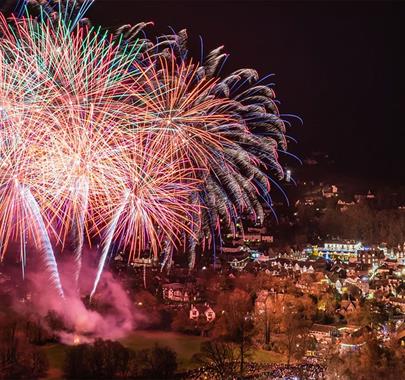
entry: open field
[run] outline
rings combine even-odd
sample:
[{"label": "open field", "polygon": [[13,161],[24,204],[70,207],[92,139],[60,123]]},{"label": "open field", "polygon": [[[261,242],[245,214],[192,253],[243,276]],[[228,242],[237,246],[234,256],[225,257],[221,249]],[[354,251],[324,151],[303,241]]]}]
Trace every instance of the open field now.
[{"label": "open field", "polygon": [[[163,346],[167,346],[173,349],[178,354],[179,369],[182,370],[188,369],[193,367],[192,358],[194,354],[199,352],[200,344],[208,339],[197,336],[191,336],[177,333],[161,331],[136,331],[121,341],[122,344],[133,350],[138,350],[150,348],[157,344]],[[50,365],[48,379],[56,380],[61,378],[62,370],[66,347],[61,344],[51,344],[53,345],[48,345],[43,348],[47,354]]]},{"label": "open field", "polygon": [[[192,360],[193,355],[199,352],[201,343],[209,339],[207,338],[187,335],[173,332],[159,331],[135,331],[120,342],[131,350],[138,350],[150,348],[157,344],[170,347],[177,353],[179,365],[179,370],[186,370],[194,367],[195,365]],[[62,369],[65,352],[65,346],[61,344],[52,344],[42,348],[46,351],[50,364],[50,368],[48,378],[53,380],[60,379],[62,374]],[[252,360],[259,362],[283,362],[285,358],[281,355],[276,353],[263,350],[254,350]]]},{"label": "open field", "polygon": [[173,332],[157,331],[137,331],[121,341],[125,346],[134,350],[149,348],[153,347],[156,343],[162,346],[167,346],[176,351],[179,364],[179,369],[182,370],[187,369],[193,366],[192,359],[191,361],[193,355],[199,352],[201,343],[207,340],[207,338],[196,336],[192,336]]}]

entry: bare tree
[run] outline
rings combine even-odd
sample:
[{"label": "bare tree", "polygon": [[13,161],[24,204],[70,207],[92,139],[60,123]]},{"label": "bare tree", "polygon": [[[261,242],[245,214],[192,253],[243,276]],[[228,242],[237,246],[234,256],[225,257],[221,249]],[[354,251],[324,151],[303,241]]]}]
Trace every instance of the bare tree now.
[{"label": "bare tree", "polygon": [[290,364],[291,359],[299,353],[302,353],[305,345],[305,337],[312,322],[311,323],[312,312],[306,303],[294,298],[287,302],[283,306],[283,321],[282,321],[284,333],[288,364]]},{"label": "bare tree", "polygon": [[220,379],[224,380],[232,378],[237,374],[237,364],[239,359],[235,352],[236,350],[235,345],[231,343],[218,340],[214,340],[212,341],[204,342],[201,346],[200,353],[195,356],[194,359],[201,364],[209,367],[217,374]]},{"label": "bare tree", "polygon": [[243,375],[245,361],[249,354],[253,344],[252,340],[254,333],[254,324],[251,316],[252,306],[252,300],[249,294],[243,290],[237,289],[230,294],[226,294],[226,297],[222,297],[219,303],[223,311],[222,315],[215,325],[214,334],[222,339],[236,344],[239,352],[240,374]]}]

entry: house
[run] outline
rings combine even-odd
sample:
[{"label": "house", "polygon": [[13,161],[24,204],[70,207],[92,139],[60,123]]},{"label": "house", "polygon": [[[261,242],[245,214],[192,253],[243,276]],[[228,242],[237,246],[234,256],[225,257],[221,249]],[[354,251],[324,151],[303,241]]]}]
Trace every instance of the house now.
[{"label": "house", "polygon": [[254,243],[267,242],[271,243],[275,240],[274,239],[272,235],[264,234],[256,232],[247,232],[249,233],[245,233],[243,237],[244,239],[244,243]]},{"label": "house", "polygon": [[261,238],[262,242],[264,242],[273,243],[274,241],[274,237],[271,235],[262,235]]},{"label": "house", "polygon": [[304,205],[307,206],[313,206],[315,204],[315,200],[311,197],[305,197],[304,200]]},{"label": "house", "polygon": [[228,254],[237,254],[243,252],[243,248],[242,246],[230,247],[223,247],[223,246],[219,248],[223,253]]},{"label": "house", "polygon": [[361,330],[362,330],[361,326],[357,325],[349,324],[351,325],[346,325],[339,328],[339,334],[342,340],[347,340],[352,338],[362,332]]},{"label": "house", "polygon": [[391,268],[393,269],[397,268],[402,265],[400,264],[399,264],[397,259],[387,258],[386,257],[385,262],[387,268]]},{"label": "house", "polygon": [[[297,262],[292,268],[294,272],[296,272],[312,274],[315,272],[313,266],[307,262],[307,265],[305,265],[305,263],[301,265]],[[310,265],[307,267],[308,263]]]},{"label": "house", "polygon": [[355,205],[355,202],[341,199],[339,199],[337,203],[337,205],[340,209],[340,211],[345,211],[351,206]]},{"label": "house", "polygon": [[334,326],[319,324],[313,324],[309,332],[309,334],[313,336],[316,339],[317,343],[324,344],[330,344],[335,340],[333,339],[339,335],[339,333],[336,327]]},{"label": "house", "polygon": [[346,273],[347,277],[352,278],[357,278],[358,276],[358,268],[356,263],[350,262],[346,270]]},{"label": "house", "polygon": [[131,264],[134,267],[153,267],[155,264],[156,266],[156,261],[151,258],[135,258]]},{"label": "house", "polygon": [[403,261],[405,258],[405,249],[400,246],[398,246],[398,249],[393,249],[391,253],[390,252],[390,257],[394,258],[399,262],[403,262]]},{"label": "house", "polygon": [[216,316],[215,312],[214,311],[210,306],[208,303],[206,303],[202,305],[193,305],[192,303],[189,314],[189,318],[192,320],[197,320],[202,317],[205,318],[208,323],[209,323],[215,320]]},{"label": "house", "polygon": [[245,242],[249,243],[250,242],[260,242],[261,240],[261,234],[259,233],[251,232],[247,232],[249,233],[245,233],[243,237]]},{"label": "house", "polygon": [[177,302],[189,302],[191,297],[191,292],[192,294],[193,290],[188,284],[174,283],[170,283],[168,284],[164,284],[162,287],[163,295],[163,299],[165,300]]},{"label": "house", "polygon": [[382,250],[358,250],[357,253],[357,261],[362,264],[372,266],[377,266],[382,264],[385,258],[384,253]]},{"label": "house", "polygon": [[329,186],[326,186],[322,188],[322,195],[324,198],[328,198],[337,197],[338,195],[338,190],[337,186],[333,185]]},{"label": "house", "polygon": [[229,263],[232,268],[237,270],[242,271],[247,265],[249,261],[249,257],[245,257],[244,259],[239,260],[235,258],[231,261]]},{"label": "house", "polygon": [[264,234],[266,233],[266,227],[248,227],[248,229],[247,229],[249,233]]},{"label": "house", "polygon": [[390,303],[396,307],[403,313],[405,312],[405,299],[396,297],[398,298],[390,298]]},{"label": "house", "polygon": [[359,287],[362,291],[364,295],[369,293],[369,284],[367,276],[362,278],[361,277],[359,282],[358,280],[358,285]]},{"label": "house", "polygon": [[340,307],[337,312],[343,316],[355,312],[359,306],[357,301],[347,300],[342,300],[341,303]]}]

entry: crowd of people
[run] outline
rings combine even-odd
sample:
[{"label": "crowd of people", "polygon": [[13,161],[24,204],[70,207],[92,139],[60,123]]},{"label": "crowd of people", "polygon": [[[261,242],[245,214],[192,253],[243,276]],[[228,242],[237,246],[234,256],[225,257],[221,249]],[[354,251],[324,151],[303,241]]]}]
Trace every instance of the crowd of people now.
[{"label": "crowd of people", "polygon": [[[269,379],[274,380],[319,380],[324,379],[324,367],[317,364],[299,364],[295,365],[258,363],[250,362],[245,364],[244,379],[254,379],[265,380]],[[220,379],[219,375],[211,367],[204,366],[187,372],[182,374],[183,379],[197,380]],[[240,379],[237,375],[233,379]]]},{"label": "crowd of people", "polygon": [[260,374],[258,378],[254,374],[252,378],[263,380],[267,379],[278,380],[317,380],[324,379],[324,369],[322,366],[314,364],[300,364],[296,365],[274,365],[270,370]]}]

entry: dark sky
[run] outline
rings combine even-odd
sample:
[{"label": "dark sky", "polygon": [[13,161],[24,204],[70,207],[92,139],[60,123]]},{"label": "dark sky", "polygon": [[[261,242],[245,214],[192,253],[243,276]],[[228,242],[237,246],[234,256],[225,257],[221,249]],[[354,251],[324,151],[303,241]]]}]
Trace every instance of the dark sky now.
[{"label": "dark sky", "polygon": [[101,24],[107,27],[142,21],[154,21],[156,26],[147,30],[149,36],[170,32],[169,25],[176,30],[187,28],[193,48],[198,52],[198,35],[203,37],[206,51],[219,45],[225,45],[225,51],[231,54],[225,68],[226,72],[242,67],[254,67],[262,74],[275,73],[276,92],[281,103],[281,113],[292,113],[304,118],[304,127],[297,124],[288,132],[299,140],[298,146],[290,148],[304,159],[310,151],[326,151],[336,160],[337,175],[343,174],[366,180],[380,180],[390,183],[405,183],[404,120],[401,106],[404,102],[403,71],[405,67],[400,61],[405,33],[405,3],[371,2],[323,2],[217,1],[179,1],[97,0],[90,13],[93,24]]}]

